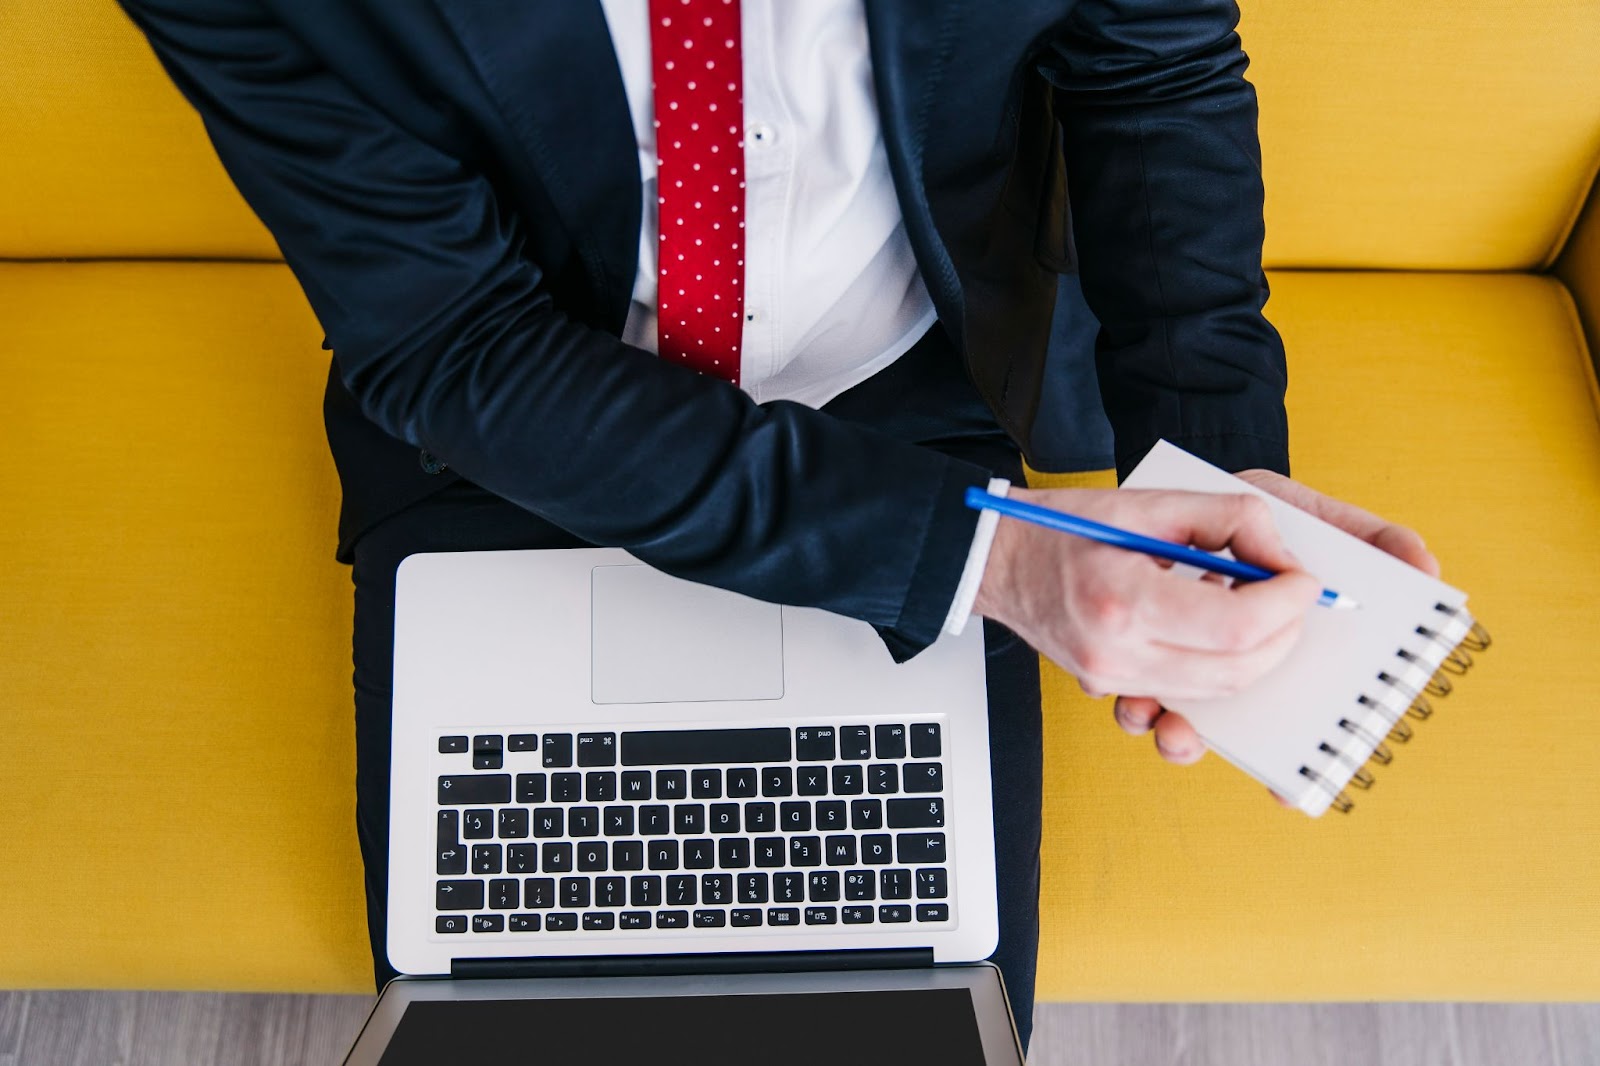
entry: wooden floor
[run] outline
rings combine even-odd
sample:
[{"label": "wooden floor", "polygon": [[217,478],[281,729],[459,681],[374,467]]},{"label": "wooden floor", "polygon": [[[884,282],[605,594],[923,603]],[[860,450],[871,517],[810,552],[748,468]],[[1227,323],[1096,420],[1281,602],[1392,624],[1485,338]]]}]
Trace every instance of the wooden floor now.
[{"label": "wooden floor", "polygon": [[[1593,1066],[1600,1063],[1600,1005],[1095,1005],[1051,1004],[1038,1008],[1031,1064],[1035,1066],[1540,1066]],[[73,992],[0,992],[0,1066],[316,1066],[339,1063],[366,1015],[370,1001],[362,997]]]}]

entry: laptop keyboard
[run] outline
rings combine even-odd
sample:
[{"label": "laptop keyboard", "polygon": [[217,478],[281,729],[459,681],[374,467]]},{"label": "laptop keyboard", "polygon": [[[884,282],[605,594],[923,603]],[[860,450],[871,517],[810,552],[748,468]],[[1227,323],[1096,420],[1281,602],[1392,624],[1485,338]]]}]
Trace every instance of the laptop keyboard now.
[{"label": "laptop keyboard", "polygon": [[939,723],[897,724],[444,735],[438,741],[435,934],[587,933],[600,936],[654,929],[801,928],[952,923],[951,880],[946,847],[947,803]]}]

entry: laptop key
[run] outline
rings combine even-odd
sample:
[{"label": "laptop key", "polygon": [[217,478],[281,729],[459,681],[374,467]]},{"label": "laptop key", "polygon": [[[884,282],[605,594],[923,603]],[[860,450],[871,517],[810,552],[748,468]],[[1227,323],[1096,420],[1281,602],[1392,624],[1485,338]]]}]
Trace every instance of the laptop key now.
[{"label": "laptop key", "polygon": [[693,922],[695,928],[721,928],[727,925],[727,913],[722,910],[712,910],[703,909],[694,911]]},{"label": "laptop key", "polygon": [[789,801],[780,805],[780,829],[786,832],[803,832],[811,830],[811,803],[803,801]]},{"label": "laptop key", "polygon": [[739,729],[698,729],[624,732],[621,739],[622,765],[637,766],[731,764],[788,762],[790,758],[790,731],[782,726]]},{"label": "laptop key", "polygon": [[519,906],[520,892],[520,882],[513,878],[496,878],[489,882],[488,904],[491,909],[500,910],[514,910]]},{"label": "laptop key", "polygon": [[582,915],[582,928],[586,931],[601,931],[614,929],[615,923],[615,915],[609,912],[601,911],[597,912],[588,912]]},{"label": "laptop key", "polygon": [[892,844],[892,838],[887,834],[868,834],[860,838],[861,861],[866,864],[886,864],[893,861]]},{"label": "laptop key", "polygon": [[835,729],[829,725],[816,727],[800,727],[795,729],[795,759],[802,761],[816,760],[825,761],[835,759]]},{"label": "laptop key", "polygon": [[523,887],[524,906],[530,909],[549,909],[555,905],[555,879],[547,877],[525,879]]},{"label": "laptop key", "polygon": [[546,768],[557,768],[570,767],[573,762],[573,736],[569,734],[545,734],[542,739],[542,765]]},{"label": "laptop key", "polygon": [[602,876],[594,879],[595,906],[609,908],[620,908],[626,905],[627,891],[627,879],[620,876]]},{"label": "laptop key", "polygon": [[630,878],[630,902],[633,907],[659,907],[662,901],[662,878],[658,875],[642,875]]},{"label": "laptop key", "polygon": [[904,779],[904,790],[908,793],[936,793],[942,791],[943,787],[942,763],[937,762],[909,765],[905,768]]},{"label": "laptop key", "polygon": [[524,874],[529,874],[537,872],[538,866],[537,861],[538,845],[532,844],[507,845],[505,869],[507,873]]},{"label": "laptop key", "polygon": [[552,802],[569,803],[582,801],[582,775],[576,772],[552,773],[550,785]]},{"label": "laptop key", "polygon": [[670,832],[670,815],[669,808],[663,805],[645,805],[638,809],[640,834],[645,836],[666,834]]},{"label": "laptop key", "polygon": [[701,899],[707,905],[724,905],[733,903],[733,875],[724,873],[703,875],[701,879]]},{"label": "laptop key", "polygon": [[855,837],[848,835],[835,835],[826,837],[824,843],[825,863],[830,866],[845,866],[854,865],[857,861]]},{"label": "laptop key", "polygon": [[876,899],[876,878],[873,872],[869,870],[853,870],[846,872],[844,878],[844,891],[845,899],[853,901],[872,900]]},{"label": "laptop key", "polygon": [[769,802],[751,802],[744,805],[745,831],[751,833],[760,833],[771,832],[776,829],[776,805]]},{"label": "laptop key", "polygon": [[823,800],[816,803],[816,811],[815,828],[820,831],[841,831],[847,828],[846,807],[845,801],[839,800]]},{"label": "laptop key", "polygon": [[617,797],[617,775],[615,771],[590,771],[585,777],[585,799],[592,803],[607,803],[615,801]]},{"label": "laptop key", "polygon": [[723,869],[736,870],[748,868],[751,864],[751,851],[749,838],[739,837],[726,837],[718,841],[718,863]]},{"label": "laptop key", "polygon": [[474,874],[496,874],[502,871],[502,847],[498,844],[478,844],[471,847],[471,869]]},{"label": "laptop key", "polygon": [[485,897],[485,885],[482,880],[472,879],[453,879],[436,881],[436,911],[479,910],[483,908]]},{"label": "laptop key", "polygon": [[800,925],[800,910],[796,908],[769,908],[767,912],[767,925],[775,927],[794,927]]},{"label": "laptop key", "polygon": [[899,792],[899,778],[898,767],[894,764],[883,763],[870,765],[867,772],[868,790],[873,795],[893,794]]},{"label": "laptop key", "polygon": [[577,740],[577,763],[579,767],[615,766],[617,758],[615,733],[579,733]]},{"label": "laptop key", "polygon": [[689,915],[687,910],[661,910],[656,913],[656,928],[661,929],[680,929],[689,927]]},{"label": "laptop key", "polygon": [[764,767],[761,774],[762,786],[762,796],[767,797],[779,797],[792,795],[792,772],[790,766]]},{"label": "laptop key", "polygon": [[769,886],[768,875],[764,873],[749,873],[738,875],[737,880],[738,900],[742,903],[766,903],[769,899]]},{"label": "laptop key", "polygon": [[808,899],[814,902],[834,902],[840,899],[840,883],[838,871],[815,871],[810,874],[808,880]]},{"label": "laptop key", "polygon": [[510,932],[537,932],[541,930],[542,924],[542,918],[540,914],[513,914],[508,917],[508,928]]},{"label": "laptop key", "polygon": [[922,758],[939,757],[942,753],[941,729],[938,723],[921,723],[912,725],[910,731],[910,749],[913,758]]},{"label": "laptop key", "polygon": [[896,857],[898,862],[911,864],[924,863],[942,863],[946,861],[946,846],[944,833],[903,833],[896,836]]},{"label": "laptop key", "polygon": [[822,842],[818,836],[806,835],[791,837],[789,852],[791,866],[808,867],[820,865],[822,860]]},{"label": "laptop key", "polygon": [[683,858],[685,869],[712,869],[716,864],[716,849],[713,841],[708,838],[695,838],[683,842]]},{"label": "laptop key", "polygon": [[545,916],[545,931],[550,932],[556,932],[577,931],[579,924],[578,914],[569,912],[553,912]]},{"label": "laptop key", "polygon": [[796,794],[803,796],[823,796],[828,794],[828,768],[824,766],[799,766],[796,776]]},{"label": "laptop key", "polygon": [[918,899],[945,899],[948,895],[948,874],[946,869],[935,867],[916,870],[916,894]]},{"label": "laptop key", "polygon": [[541,857],[542,867],[545,872],[556,873],[565,873],[573,870],[573,847],[571,842],[563,842],[544,843]]},{"label": "laptop key", "polygon": [[762,923],[762,911],[758,908],[735,908],[730,913],[730,926],[737,928],[759,927]]},{"label": "laptop key", "polygon": [[865,760],[871,758],[871,728],[865,725],[843,726],[839,732],[840,757],[844,759]]},{"label": "laptop key", "polygon": [[[464,753],[468,751],[469,737],[462,735],[440,736],[438,743],[438,753]],[[456,933],[463,930],[450,930]]]},{"label": "laptop key", "polygon": [[841,764],[832,767],[832,791],[835,796],[860,795],[864,790],[864,770],[860,764]]},{"label": "laptop key", "polygon": [[805,925],[832,925],[837,924],[837,908],[830,906],[814,906],[805,908]]},{"label": "laptop key", "polygon": [[565,877],[560,880],[560,900],[561,906],[575,909],[586,908],[590,906],[591,893],[591,885],[588,877]]},{"label": "laptop key", "polygon": [[463,774],[439,776],[437,786],[437,801],[440,806],[474,804],[503,804],[511,801],[511,776],[507,774]]},{"label": "laptop key", "polygon": [[619,871],[635,871],[642,870],[644,865],[644,845],[642,841],[616,841],[612,848],[612,867]]},{"label": "laptop key", "polygon": [[912,879],[910,871],[905,869],[887,869],[880,872],[881,897],[886,900],[909,899],[912,895]]},{"label": "laptop key", "polygon": [[577,869],[581,872],[604,872],[608,867],[608,844],[600,839],[578,843],[576,852]]},{"label": "laptop key", "polygon": [[631,836],[634,831],[634,810],[630,805],[607,806],[603,813],[604,835],[609,836]]},{"label": "laptop key", "polygon": [[479,770],[487,770],[500,769],[503,765],[504,740],[501,735],[482,735],[473,737],[473,768]]},{"label": "laptop key", "polygon": [[882,801],[874,798],[850,801],[851,828],[857,830],[866,830],[883,828],[883,814]]},{"label": "laptop key", "polygon": [[547,801],[547,776],[541,772],[521,773],[516,775],[516,802],[524,804],[539,804]]},{"label": "laptop key", "polygon": [[942,828],[944,824],[943,800],[938,797],[924,799],[892,799],[887,801],[887,826],[892,829],[915,828]]},{"label": "laptop key", "polygon": [[679,847],[677,839],[668,839],[652,841],[647,848],[647,861],[650,869],[663,871],[679,869]]},{"label": "laptop key", "polygon": [[466,874],[468,865],[468,854],[466,848],[458,842],[452,845],[440,848],[437,853],[436,874],[443,876]]},{"label": "laptop key", "polygon": [[903,759],[906,755],[906,743],[905,730],[902,725],[880,724],[875,727],[876,754],[879,759]]},{"label": "laptop key", "polygon": [[669,905],[679,907],[691,907],[697,903],[697,890],[698,880],[695,875],[677,874],[666,877],[665,902]]},{"label": "laptop key", "polygon": [[503,839],[517,839],[529,837],[530,828],[529,812],[527,808],[501,808],[498,813],[498,836]]},{"label": "laptop key", "polygon": [[562,808],[538,808],[533,811],[533,836],[537,838],[556,838],[564,836],[565,817]]},{"label": "laptop key", "polygon": [[624,911],[619,916],[619,928],[630,930],[651,929],[651,911]]},{"label": "laptop key", "polygon": [[597,807],[589,806],[571,807],[568,812],[568,826],[567,835],[573,837],[591,837],[600,835],[600,812]]},{"label": "laptop key", "polygon": [[772,901],[778,903],[803,902],[805,898],[804,887],[804,875],[796,872],[785,872],[772,875]]},{"label": "laptop key", "polygon": [[713,803],[709,807],[710,832],[718,834],[736,833],[740,831],[740,805],[736,803]]},{"label": "laptop key", "polygon": [[[445,934],[457,934],[466,932],[468,925],[467,915],[438,915],[436,919],[436,933]],[[466,738],[459,738],[464,742]]]},{"label": "laptop key", "polygon": [[880,905],[879,910],[879,920],[884,923],[902,923],[911,922],[912,912],[910,905]]},{"label": "laptop key", "polygon": [[488,839],[493,837],[494,827],[494,816],[492,810],[480,808],[466,810],[463,815],[463,839]]},{"label": "laptop key", "polygon": [[676,804],[673,809],[675,832],[681,835],[698,834],[706,831],[706,812],[704,804],[694,803]]},{"label": "laptop key", "polygon": [[778,867],[784,865],[786,858],[786,846],[782,837],[762,837],[755,840],[755,866],[763,868]]},{"label": "laptop key", "polygon": [[514,752],[524,752],[538,750],[538,736],[534,734],[523,733],[521,734],[511,734],[508,738],[508,750]]},{"label": "laptop key", "polygon": [[919,922],[941,922],[948,921],[949,917],[948,904],[919,904],[916,909],[916,917]]},{"label": "laptop key", "polygon": [[652,799],[652,790],[651,785],[652,777],[649,771],[627,771],[622,774],[621,781],[622,797],[627,800],[634,801],[646,801]]},{"label": "laptop key", "polygon": [[732,798],[749,798],[757,795],[759,783],[757,771],[753,768],[747,768],[728,769],[726,780],[727,797]]},{"label": "laptop key", "polygon": [[472,916],[472,931],[479,933],[496,933],[504,931],[504,916],[499,914],[480,914]]},{"label": "laptop key", "polygon": [[695,769],[690,776],[691,797],[699,799],[719,799],[722,795],[722,773],[719,769],[711,768]]},{"label": "laptop key", "polygon": [[657,798],[664,800],[688,799],[687,788],[687,772],[680,770],[658,770],[656,776],[656,786]]},{"label": "laptop key", "polygon": [[871,924],[874,920],[874,909],[870,906],[857,905],[841,907],[841,913],[843,924]]}]

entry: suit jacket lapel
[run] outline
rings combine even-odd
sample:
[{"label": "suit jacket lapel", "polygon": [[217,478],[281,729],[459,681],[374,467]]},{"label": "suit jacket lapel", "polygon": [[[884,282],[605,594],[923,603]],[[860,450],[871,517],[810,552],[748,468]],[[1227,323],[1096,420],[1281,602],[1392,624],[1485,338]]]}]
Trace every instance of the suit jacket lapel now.
[{"label": "suit jacket lapel", "polygon": [[597,0],[553,3],[507,3],[502,0],[434,0],[489,92],[575,244],[614,329],[622,328],[636,272],[642,193],[632,121],[606,19]]}]

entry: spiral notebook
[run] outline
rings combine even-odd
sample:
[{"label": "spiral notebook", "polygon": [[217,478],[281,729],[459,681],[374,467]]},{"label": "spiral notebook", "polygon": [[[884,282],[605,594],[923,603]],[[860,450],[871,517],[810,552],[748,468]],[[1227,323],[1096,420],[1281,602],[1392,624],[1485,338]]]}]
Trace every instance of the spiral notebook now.
[{"label": "spiral notebook", "polygon": [[1412,723],[1427,719],[1433,712],[1432,698],[1449,694],[1455,676],[1471,668],[1473,653],[1488,648],[1489,636],[1466,609],[1466,594],[1162,440],[1125,480],[1123,488],[1253,494],[1266,500],[1286,545],[1325,586],[1354,597],[1362,606],[1349,612],[1314,607],[1308,614],[1302,639],[1284,662],[1240,694],[1221,699],[1171,702],[1171,709],[1186,715],[1214,751],[1313,817],[1331,808],[1347,813],[1353,806],[1349,789],[1369,789],[1375,781],[1368,764],[1387,765],[1395,755],[1392,746],[1413,739]]}]

